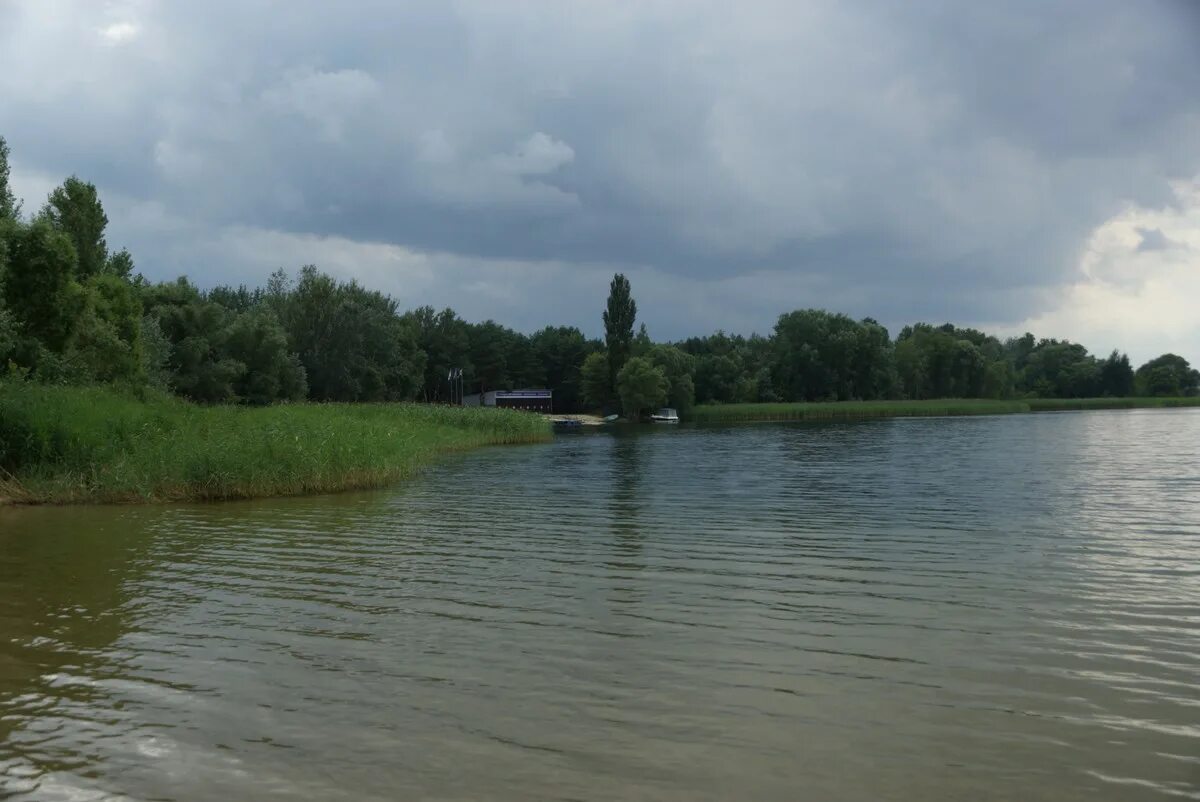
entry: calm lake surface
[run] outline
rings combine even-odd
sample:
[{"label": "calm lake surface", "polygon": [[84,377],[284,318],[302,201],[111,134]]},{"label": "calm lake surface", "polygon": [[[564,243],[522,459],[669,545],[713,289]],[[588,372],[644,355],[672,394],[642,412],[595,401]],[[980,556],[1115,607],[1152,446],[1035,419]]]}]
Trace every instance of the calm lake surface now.
[{"label": "calm lake surface", "polygon": [[39,800],[479,800],[1087,800],[1200,799],[1200,411],[1150,410],[713,428],[660,428],[561,435],[551,445],[489,449],[450,459],[406,486],[366,494],[214,505],[0,510],[0,795]]}]

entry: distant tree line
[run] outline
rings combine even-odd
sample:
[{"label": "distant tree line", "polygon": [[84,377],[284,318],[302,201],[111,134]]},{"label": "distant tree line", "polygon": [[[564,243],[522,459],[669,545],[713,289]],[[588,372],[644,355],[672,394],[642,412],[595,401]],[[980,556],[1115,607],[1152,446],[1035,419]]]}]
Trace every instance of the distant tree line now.
[{"label": "distant tree line", "polygon": [[400,310],[394,298],[303,266],[295,276],[277,271],[262,288],[219,286],[205,291],[185,279],[153,284],[138,274],[128,250],[110,251],[105,234],[108,221],[95,186],[73,176],[52,191],[39,211],[25,216],[9,185],[8,147],[0,137],[0,375],[58,383],[115,383],[166,390],[199,402],[263,404],[293,400],[450,402],[450,372],[461,369],[467,391],[548,386],[560,411],[599,410],[639,414],[664,404],[685,413],[693,404],[903,398],[1170,396],[1197,394],[1200,376],[1182,357],[1167,353],[1133,370],[1127,355],[1092,356],[1081,344],[1025,336],[1002,340],[974,329],[921,323],[905,327],[894,340],[878,322],[810,308],[782,314],[770,336],[715,334],[674,343],[653,343],[643,324],[635,334],[637,308],[628,279],[615,275],[603,314],[604,340],[587,338],[578,328],[559,325],[525,335],[492,321],[467,322],[450,309]]}]

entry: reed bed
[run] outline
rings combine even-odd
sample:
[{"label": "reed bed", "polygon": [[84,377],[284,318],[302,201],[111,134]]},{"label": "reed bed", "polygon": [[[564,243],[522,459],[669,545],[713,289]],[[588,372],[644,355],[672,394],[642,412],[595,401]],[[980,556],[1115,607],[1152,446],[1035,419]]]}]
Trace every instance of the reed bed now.
[{"label": "reed bed", "polygon": [[0,383],[0,502],[19,503],[141,502],[230,499],[317,493],[382,486],[409,477],[440,454],[492,444],[532,443],[552,438],[550,426],[542,417],[516,411],[407,404],[297,404],[266,407],[198,406],[163,394],[140,398],[101,388],[49,387],[20,382]]},{"label": "reed bed", "polygon": [[1200,396],[1196,397],[1133,397],[1111,398],[1061,399],[1031,399],[1027,402],[1033,411],[1056,411],[1110,409],[1157,408],[1200,407]]}]

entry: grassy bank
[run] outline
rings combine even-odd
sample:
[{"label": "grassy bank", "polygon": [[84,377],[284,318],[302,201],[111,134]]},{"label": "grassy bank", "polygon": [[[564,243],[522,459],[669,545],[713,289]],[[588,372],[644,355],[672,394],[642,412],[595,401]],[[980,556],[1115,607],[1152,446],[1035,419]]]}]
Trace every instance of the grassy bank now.
[{"label": "grassy bank", "polygon": [[485,445],[534,442],[551,438],[550,426],[538,416],[505,410],[438,407],[409,404],[301,404],[255,408],[227,406],[203,407],[165,396],[141,400],[99,388],[64,388],[0,382],[0,502],[46,503],[159,501],[189,499],[227,499],[328,492],[380,486],[408,477],[441,453]]},{"label": "grassy bank", "polygon": [[1029,399],[1027,403],[1032,411],[1059,411],[1105,409],[1165,408],[1184,407],[1200,407],[1200,397],[1150,397],[1142,398],[1130,397],[1126,398],[1051,399]]},{"label": "grassy bank", "polygon": [[1191,406],[1200,406],[1200,398],[1123,398],[998,400],[976,399],[949,399],[906,401],[828,402],[702,405],[693,409],[689,417],[696,422],[721,422],[854,419],[897,417],[977,415],[1007,414],[1037,411],[1148,408]]}]

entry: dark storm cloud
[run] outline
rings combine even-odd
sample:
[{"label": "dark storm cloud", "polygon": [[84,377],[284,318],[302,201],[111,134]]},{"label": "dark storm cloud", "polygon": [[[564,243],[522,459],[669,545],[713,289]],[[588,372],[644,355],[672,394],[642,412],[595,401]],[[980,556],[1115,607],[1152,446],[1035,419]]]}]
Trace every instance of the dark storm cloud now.
[{"label": "dark storm cloud", "polygon": [[[350,3],[336,9],[317,2],[85,3],[54,9],[35,1],[0,6],[0,126],[24,170],[58,177],[76,171],[133,206],[145,200],[155,211],[112,223],[156,278],[185,269],[210,282],[243,272],[206,247],[230,226],[387,243],[459,258],[455,282],[470,282],[471,263],[540,260],[584,272],[626,267],[713,287],[751,275],[763,291],[746,295],[738,315],[699,326],[734,325],[758,312],[762,329],[785,307],[825,304],[895,322],[921,317],[1003,321],[1028,317],[1054,287],[1071,279],[1088,232],[1129,203],[1170,203],[1169,180],[1200,171],[1197,17],[1185,2],[927,2],[909,3]],[[663,301],[669,335],[697,327]],[[545,299],[513,304],[512,319],[534,319]],[[477,267],[483,282],[504,268]]]}]

